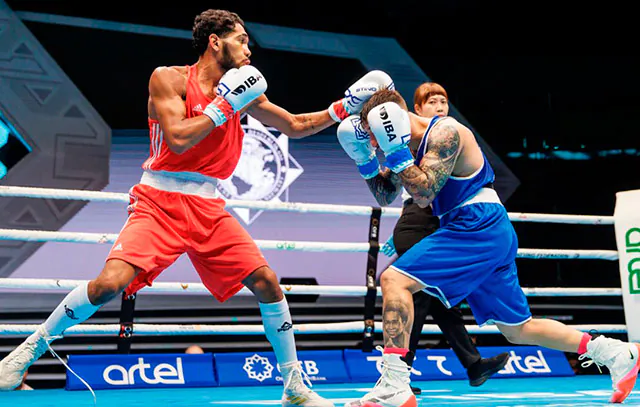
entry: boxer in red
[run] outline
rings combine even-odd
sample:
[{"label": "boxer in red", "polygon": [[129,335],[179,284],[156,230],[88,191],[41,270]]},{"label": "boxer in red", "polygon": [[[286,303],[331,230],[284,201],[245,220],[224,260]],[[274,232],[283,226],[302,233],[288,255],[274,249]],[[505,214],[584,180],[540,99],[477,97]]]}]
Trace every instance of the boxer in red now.
[{"label": "boxer in red", "polygon": [[274,350],[284,381],[283,406],[329,407],[334,403],[319,396],[305,385],[296,350],[290,311],[275,274],[248,233],[225,209],[224,201],[216,195],[217,180],[231,176],[240,158],[244,135],[239,119],[244,112],[294,138],[302,138],[316,133],[360,111],[364,103],[376,90],[394,87],[391,78],[382,71],[370,71],[347,90],[344,98],[332,103],[327,110],[304,114],[293,114],[269,101],[264,94],[267,88],[266,78],[250,63],[249,37],[239,16],[229,11],[210,9],[196,16],[193,28],[193,45],[200,57],[194,64],[185,66],[162,66],[154,69],[149,82],[148,119],[150,131],[150,156],[142,165],[144,171],[140,182],[130,190],[129,216],[110,252],[98,277],[70,292],[44,323],[0,363],[0,389],[12,389],[20,384],[24,371],[49,348],[51,341],[62,336],[65,329],[85,321],[103,305],[123,292],[134,293],[148,285],[183,253],[187,254],[206,287],[218,301],[225,301],[246,285],[255,295],[259,303],[266,335]]}]

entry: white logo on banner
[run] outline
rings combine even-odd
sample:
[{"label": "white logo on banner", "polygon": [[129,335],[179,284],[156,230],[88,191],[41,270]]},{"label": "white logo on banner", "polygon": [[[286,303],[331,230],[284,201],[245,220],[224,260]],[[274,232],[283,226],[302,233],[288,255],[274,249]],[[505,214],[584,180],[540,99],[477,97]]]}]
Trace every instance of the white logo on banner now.
[{"label": "white logo on banner", "polygon": [[[259,121],[247,115],[247,125],[242,126],[245,132],[241,157],[233,174],[225,180],[219,180],[218,189],[222,196],[227,199],[288,202],[288,187],[303,173],[303,169],[289,153],[288,146],[288,136],[281,134],[277,137]],[[257,211],[245,208],[233,208],[234,212],[247,224],[251,224],[263,211]]]},{"label": "white logo on banner", "polygon": [[511,356],[508,362],[502,370],[497,373],[502,374],[514,374],[518,371],[525,373],[550,373],[551,370],[541,350],[537,350],[537,357],[532,355],[523,357],[517,356],[515,351],[510,351]]},{"label": "white logo on banner", "polygon": [[320,374],[320,371],[318,367],[316,362],[311,360],[305,360],[304,362],[303,360],[304,369],[307,374],[311,376],[315,376]]},{"label": "white logo on banner", "polygon": [[[309,376],[309,380],[314,381],[326,381],[328,378],[319,376],[320,370],[318,366],[316,361],[312,360],[304,360],[300,362],[304,372]],[[281,381],[284,379],[280,376],[276,376],[276,381]],[[281,369],[279,364],[277,364],[277,369],[278,373],[281,373]]]},{"label": "white logo on banner", "polygon": [[103,378],[106,383],[116,386],[135,385],[136,371],[142,382],[149,384],[185,384],[184,376],[181,357],[176,357],[176,366],[166,363],[161,363],[153,368],[152,377],[147,377],[147,369],[151,369],[151,364],[145,363],[143,358],[140,357],[137,364],[131,366],[128,370],[123,366],[114,364],[107,366],[103,372]]},{"label": "white logo on banner", "polygon": [[[261,356],[257,354],[253,354],[255,355],[245,358],[245,362],[243,368],[247,373],[249,379],[253,379],[261,382],[272,377],[272,373],[274,369],[273,365],[269,362],[268,358]],[[257,372],[254,368],[257,363],[262,366]]]},{"label": "white logo on banner", "polygon": [[447,357],[445,356],[429,356],[426,358],[430,361],[435,361],[437,367],[439,371],[448,376],[452,376],[453,374],[452,372],[448,370],[444,367],[444,363],[447,359]]}]

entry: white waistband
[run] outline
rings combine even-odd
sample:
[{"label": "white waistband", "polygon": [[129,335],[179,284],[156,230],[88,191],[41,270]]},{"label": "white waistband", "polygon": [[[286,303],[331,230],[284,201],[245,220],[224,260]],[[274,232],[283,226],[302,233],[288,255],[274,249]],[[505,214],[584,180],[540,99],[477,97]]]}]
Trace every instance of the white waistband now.
[{"label": "white waistband", "polygon": [[150,171],[148,170],[143,172],[140,183],[163,191],[180,193],[199,196],[205,198],[219,198],[219,194],[217,188],[217,179],[209,177],[205,177],[195,180],[183,178],[179,176],[172,176],[165,172]]},{"label": "white waistband", "polygon": [[475,195],[466,201],[461,204],[442,214],[437,217],[441,218],[455,209],[469,205],[477,203],[495,203],[502,204],[501,200],[494,189],[490,188],[481,188]]}]

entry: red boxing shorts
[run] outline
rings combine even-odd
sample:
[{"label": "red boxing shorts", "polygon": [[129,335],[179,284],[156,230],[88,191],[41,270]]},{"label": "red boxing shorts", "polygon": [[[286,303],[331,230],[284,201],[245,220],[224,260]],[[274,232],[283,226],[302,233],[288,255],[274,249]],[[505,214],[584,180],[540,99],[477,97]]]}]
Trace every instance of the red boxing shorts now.
[{"label": "red boxing shorts", "polygon": [[224,302],[243,288],[242,281],[255,270],[268,264],[257,246],[249,234],[232,215],[224,209],[225,203],[222,199],[212,198],[204,198],[199,196],[159,190],[149,186],[138,184],[130,190],[129,216],[106,260],[119,259],[142,269],[125,291],[128,295],[135,293],[145,286],[150,286],[160,273],[176,261],[179,256],[186,252],[205,286],[219,302]]}]

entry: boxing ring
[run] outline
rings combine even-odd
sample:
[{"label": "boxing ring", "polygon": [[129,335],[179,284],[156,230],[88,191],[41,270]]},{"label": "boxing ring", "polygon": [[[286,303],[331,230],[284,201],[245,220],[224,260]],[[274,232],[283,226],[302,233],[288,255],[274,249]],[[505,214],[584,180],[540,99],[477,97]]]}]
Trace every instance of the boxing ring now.
[{"label": "boxing ring", "polygon": [[[365,206],[227,200],[227,208],[242,208],[315,214],[336,214],[369,217],[369,241],[348,243],[307,241],[255,240],[262,250],[329,252],[368,252],[366,286],[325,286],[281,285],[285,295],[326,295],[364,298],[365,310],[363,320],[334,323],[303,323],[294,325],[295,334],[362,333],[364,350],[372,350],[374,334],[382,332],[382,323],[374,320],[375,303],[381,292],[375,281],[379,248],[378,235],[381,218],[398,218],[401,208],[380,208]],[[420,382],[423,391],[418,403],[442,405],[487,406],[509,406],[542,405],[564,406],[575,405],[586,406],[607,404],[611,385],[609,375],[558,378],[491,380],[479,389],[470,388],[466,382],[454,381]],[[140,406],[154,401],[180,406],[280,405],[281,387],[254,387],[251,394],[239,394],[227,388],[148,390],[119,390],[97,391],[99,405],[111,405],[125,398],[131,402],[127,406]],[[209,325],[151,324],[133,323],[133,310],[120,324],[81,324],[66,330],[65,336],[92,335],[111,335],[126,339],[134,335],[264,335],[263,325]],[[76,200],[129,204],[129,194],[108,192],[5,186],[0,186],[0,197]],[[6,229],[0,229],[0,239],[22,241],[112,244],[118,234]],[[57,404],[56,395],[64,390],[42,390],[34,392],[15,392],[0,394],[0,401],[8,400],[8,405],[35,406],[69,406],[92,405],[85,392],[64,392],[64,404]],[[619,250],[569,250],[520,248],[517,258],[538,259],[589,259],[620,261]],[[508,213],[512,222],[528,222],[614,226],[614,217],[528,213]],[[83,280],[5,278],[0,280],[0,289],[35,290],[66,292],[87,281]],[[624,288],[535,288],[523,288],[527,297],[589,297],[593,296],[622,297]],[[375,384],[350,385],[314,385],[314,390],[340,405],[363,394]],[[156,282],[152,286],[141,289],[137,295],[149,292],[211,295],[202,283]],[[601,333],[628,334],[628,325],[616,324],[568,325],[582,331],[596,330]],[[0,324],[0,335],[26,336],[35,331],[37,324]],[[489,334],[500,333],[495,326],[466,325],[470,334]],[[640,398],[636,389],[625,403],[640,406]],[[426,324],[422,332],[426,334],[440,334],[438,326]],[[245,287],[237,295],[253,295]]]},{"label": "boxing ring", "polygon": [[[418,382],[423,391],[417,398],[419,406],[498,407],[544,406],[551,407],[579,407],[612,406],[607,401],[610,396],[610,379],[605,375],[599,376],[580,376],[565,378],[530,378],[490,380],[478,389],[469,387],[466,381],[442,381]],[[263,386],[247,388],[185,388],[153,390],[149,389],[105,390],[97,390],[97,406],[145,407],[151,405],[181,407],[237,407],[280,406],[281,386]],[[92,406],[93,402],[87,392],[70,392],[63,390],[39,390],[30,392],[20,391],[0,394],[0,401],[8,406],[33,407],[79,407]],[[374,383],[351,384],[334,384],[314,385],[312,389],[322,396],[333,401],[336,406],[342,407],[344,403],[358,398],[371,389]],[[640,406],[640,396],[636,390],[629,397],[622,406]]]}]

